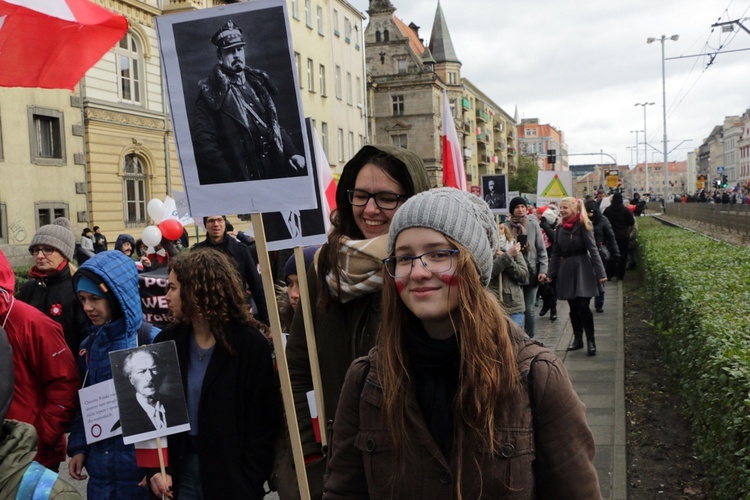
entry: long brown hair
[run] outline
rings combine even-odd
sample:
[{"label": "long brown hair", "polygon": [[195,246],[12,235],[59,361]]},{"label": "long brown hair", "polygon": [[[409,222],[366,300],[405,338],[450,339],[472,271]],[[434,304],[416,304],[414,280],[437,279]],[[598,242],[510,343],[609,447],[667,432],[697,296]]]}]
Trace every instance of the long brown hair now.
[{"label": "long brown hair", "polygon": [[[454,401],[454,448],[458,461],[456,492],[461,499],[461,481],[464,451],[469,446],[481,446],[492,455],[499,445],[494,439],[496,425],[518,399],[520,384],[515,351],[511,341],[507,317],[496,299],[482,284],[477,267],[468,250],[452,239],[447,239],[460,250],[456,257],[455,275],[458,279],[458,286],[450,289],[457,290],[460,307],[456,319],[456,329],[461,329],[458,339],[460,353],[459,382]],[[412,423],[407,420],[407,401],[414,388],[404,340],[409,321],[419,321],[405,306],[398,294],[393,278],[384,272],[383,301],[379,339],[379,370],[384,397],[385,425],[390,431],[394,448],[394,483],[405,474],[405,465],[414,448],[414,432]]]},{"label": "long brown hair", "polygon": [[193,318],[201,317],[207,321],[211,332],[219,343],[232,354],[234,351],[227,341],[223,329],[230,324],[250,325],[262,330],[263,325],[252,317],[249,311],[240,277],[235,267],[226,255],[216,249],[201,249],[186,253],[180,254],[169,262],[169,271],[173,272],[180,284],[180,297],[182,304],[183,322],[190,323]]}]

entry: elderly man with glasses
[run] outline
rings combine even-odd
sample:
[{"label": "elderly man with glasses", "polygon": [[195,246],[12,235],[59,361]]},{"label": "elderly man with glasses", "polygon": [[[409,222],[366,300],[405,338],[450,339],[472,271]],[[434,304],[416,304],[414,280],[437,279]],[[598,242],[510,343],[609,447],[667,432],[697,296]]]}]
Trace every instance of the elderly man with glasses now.
[{"label": "elderly man with glasses", "polygon": [[35,263],[29,272],[30,279],[21,286],[16,298],[36,308],[62,326],[67,345],[75,356],[85,335],[87,324],[86,316],[72,286],[72,276],[76,269],[71,263],[75,248],[75,237],[70,229],[70,222],[64,218],[58,218],[53,223],[40,227],[32,239],[28,249]]}]

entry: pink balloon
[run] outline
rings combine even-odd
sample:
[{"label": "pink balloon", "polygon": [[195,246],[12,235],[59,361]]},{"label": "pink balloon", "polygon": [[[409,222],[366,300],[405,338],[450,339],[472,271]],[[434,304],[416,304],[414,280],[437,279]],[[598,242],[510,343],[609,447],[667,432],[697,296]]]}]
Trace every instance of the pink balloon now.
[{"label": "pink balloon", "polygon": [[178,240],[183,234],[183,227],[180,221],[175,219],[167,219],[158,224],[158,228],[159,228],[163,236],[168,240]]}]

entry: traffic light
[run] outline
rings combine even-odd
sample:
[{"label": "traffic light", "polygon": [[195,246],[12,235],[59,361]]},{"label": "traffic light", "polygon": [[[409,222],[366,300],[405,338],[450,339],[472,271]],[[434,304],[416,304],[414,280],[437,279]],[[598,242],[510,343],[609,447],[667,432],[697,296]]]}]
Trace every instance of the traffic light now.
[{"label": "traffic light", "polygon": [[550,164],[555,164],[556,162],[556,149],[548,149],[547,152],[547,163]]},{"label": "traffic light", "polygon": [[725,190],[728,186],[728,179],[727,175],[722,175],[722,186]]}]

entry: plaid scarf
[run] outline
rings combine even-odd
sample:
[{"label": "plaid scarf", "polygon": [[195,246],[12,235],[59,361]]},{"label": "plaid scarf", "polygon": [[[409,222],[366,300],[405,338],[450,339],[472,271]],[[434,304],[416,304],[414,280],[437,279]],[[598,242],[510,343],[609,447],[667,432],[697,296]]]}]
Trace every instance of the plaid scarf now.
[{"label": "plaid scarf", "polygon": [[340,238],[339,253],[338,257],[340,270],[338,278],[332,274],[326,275],[326,282],[332,295],[340,298],[341,302],[345,303],[365,295],[378,291],[382,288],[382,274],[383,270],[382,259],[386,258],[387,240],[388,235],[383,235],[375,238],[363,240],[355,240],[345,237]]}]

